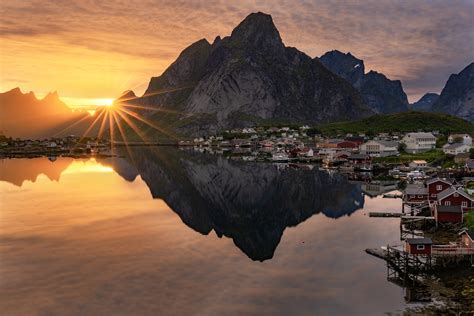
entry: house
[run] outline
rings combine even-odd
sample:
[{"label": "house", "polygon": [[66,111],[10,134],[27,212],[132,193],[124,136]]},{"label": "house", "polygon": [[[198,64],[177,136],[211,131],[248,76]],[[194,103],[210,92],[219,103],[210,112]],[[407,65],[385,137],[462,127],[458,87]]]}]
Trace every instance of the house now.
[{"label": "house", "polygon": [[407,184],[407,185],[404,191],[404,201],[409,203],[418,204],[424,203],[429,200],[428,199],[428,188],[421,184]]},{"label": "house", "polygon": [[472,146],[472,137],[468,134],[453,134],[448,137],[448,143],[450,144],[457,143],[461,143],[470,146]]},{"label": "house", "polygon": [[358,148],[358,145],[356,143],[349,141],[340,141],[340,142],[336,144],[337,148],[342,148],[349,149]]},{"label": "house", "polygon": [[430,201],[435,201],[437,198],[437,194],[442,192],[449,188],[453,185],[453,182],[447,179],[435,178],[433,178],[426,181],[426,185],[428,190],[429,198]]},{"label": "house", "polygon": [[359,146],[364,143],[365,140],[364,137],[356,136],[349,136],[345,138],[345,141],[348,141],[354,143],[358,146]]},{"label": "house", "polygon": [[465,169],[469,172],[474,172],[474,159],[471,159],[466,162]]},{"label": "house", "polygon": [[427,151],[435,148],[436,144],[436,137],[431,133],[421,132],[416,133],[408,133],[403,137],[402,141],[406,146],[405,152],[409,153],[417,153]]},{"label": "house", "polygon": [[456,155],[462,153],[468,153],[471,147],[470,145],[466,145],[461,143],[455,143],[453,144],[447,144],[443,146],[443,152],[448,155]]},{"label": "house", "polygon": [[368,155],[372,157],[383,157],[397,155],[398,153],[398,142],[389,141],[375,140],[371,140],[359,146],[361,155],[362,154]]},{"label": "house", "polygon": [[313,157],[314,155],[314,150],[308,147],[304,147],[296,154],[300,157]]},{"label": "house", "polygon": [[435,204],[434,209],[434,215],[435,219],[437,222],[446,223],[462,223],[463,221],[463,208],[459,205],[441,205]]},{"label": "house", "polygon": [[460,205],[464,209],[471,209],[474,205],[474,198],[468,194],[461,188],[451,187],[437,194],[437,204],[442,205],[449,206],[454,205],[452,206]]},{"label": "house", "polygon": [[405,242],[405,251],[410,254],[415,255],[431,255],[431,250],[433,242],[430,238],[408,238]]},{"label": "house", "polygon": [[415,160],[409,163],[409,165],[410,168],[418,169],[422,169],[427,167],[427,162],[424,160]]},{"label": "house", "polygon": [[363,154],[352,154],[346,158],[350,164],[356,165],[360,165],[358,164],[364,165],[371,164],[372,160],[372,159],[369,155]]},{"label": "house", "polygon": [[463,229],[459,234],[461,237],[461,244],[463,248],[474,248],[474,232],[473,230]]},{"label": "house", "polygon": [[468,153],[459,153],[461,154],[457,154],[454,158],[454,162],[457,164],[465,164],[469,159],[470,161],[470,154]]}]

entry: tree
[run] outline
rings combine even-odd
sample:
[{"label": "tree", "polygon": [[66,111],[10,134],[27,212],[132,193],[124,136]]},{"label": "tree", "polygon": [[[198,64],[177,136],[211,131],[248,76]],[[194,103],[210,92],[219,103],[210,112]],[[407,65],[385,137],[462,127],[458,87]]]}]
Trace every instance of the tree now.
[{"label": "tree", "polygon": [[469,155],[471,159],[474,159],[474,148],[471,148],[469,152]]},{"label": "tree", "polygon": [[406,148],[407,147],[405,143],[401,142],[402,143],[399,143],[398,147],[398,151],[401,153],[405,152]]}]

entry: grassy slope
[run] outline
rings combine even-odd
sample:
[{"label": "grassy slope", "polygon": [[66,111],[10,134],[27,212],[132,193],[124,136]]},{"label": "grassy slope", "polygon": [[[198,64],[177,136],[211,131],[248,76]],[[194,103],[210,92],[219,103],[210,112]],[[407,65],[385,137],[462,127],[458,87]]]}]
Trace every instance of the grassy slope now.
[{"label": "grassy slope", "polygon": [[436,130],[444,133],[453,132],[464,132],[474,135],[474,125],[462,119],[445,114],[409,111],[390,115],[377,115],[358,121],[331,123],[318,127],[326,134],[334,134],[338,132],[348,133],[365,132],[369,131],[378,132],[407,132],[421,130],[429,131]]}]

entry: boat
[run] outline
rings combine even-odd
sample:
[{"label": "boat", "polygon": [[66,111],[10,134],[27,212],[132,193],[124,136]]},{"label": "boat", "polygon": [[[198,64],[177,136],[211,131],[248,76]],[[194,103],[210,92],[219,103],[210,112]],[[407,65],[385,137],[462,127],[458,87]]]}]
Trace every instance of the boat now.
[{"label": "boat", "polygon": [[288,162],[289,160],[289,158],[287,154],[283,152],[275,152],[277,153],[273,153],[272,156],[271,160],[274,162]]}]

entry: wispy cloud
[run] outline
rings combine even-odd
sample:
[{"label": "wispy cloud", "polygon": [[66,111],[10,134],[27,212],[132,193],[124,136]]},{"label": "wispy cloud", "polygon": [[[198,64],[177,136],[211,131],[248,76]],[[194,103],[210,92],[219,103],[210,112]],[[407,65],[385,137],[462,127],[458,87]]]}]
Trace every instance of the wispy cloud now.
[{"label": "wispy cloud", "polygon": [[[68,75],[90,77],[90,73],[119,77],[110,81],[130,83],[143,86],[151,76],[160,74],[176,57],[183,48],[198,39],[205,38],[212,41],[216,35],[226,36],[250,12],[263,11],[272,15],[286,45],[296,47],[313,57],[333,49],[348,51],[365,60],[367,68],[379,71],[394,79],[401,79],[405,89],[412,98],[429,91],[439,92],[450,74],[458,72],[466,65],[474,60],[474,1],[412,1],[408,0],[336,1],[283,0],[269,1],[230,1],[220,0],[198,1],[166,1],[162,0],[124,1],[61,0],[53,1],[32,0],[28,1],[3,0],[0,6],[0,34],[2,42],[2,70],[5,78],[27,76],[33,90],[45,89],[42,72],[53,69],[56,74],[61,73],[58,62],[69,71],[79,71]],[[124,86],[104,85],[99,79],[82,81],[77,85],[69,88],[62,79],[47,85],[58,84],[54,88],[69,94],[77,95],[91,90],[103,93],[117,95]],[[38,50],[41,57],[49,51],[51,61],[42,58],[43,65],[36,64]],[[2,88],[15,83],[2,79]],[[98,62],[101,66],[99,71],[92,69]],[[74,68],[66,63],[76,61]],[[31,41],[35,45],[24,45]]]}]

